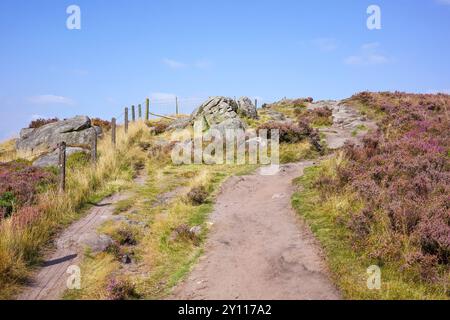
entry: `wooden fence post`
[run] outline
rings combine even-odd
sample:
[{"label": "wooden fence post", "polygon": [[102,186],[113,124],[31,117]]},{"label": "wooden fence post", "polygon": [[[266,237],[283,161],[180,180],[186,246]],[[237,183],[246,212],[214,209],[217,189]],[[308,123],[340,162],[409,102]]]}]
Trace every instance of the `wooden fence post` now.
[{"label": "wooden fence post", "polygon": [[259,100],[255,99],[255,108],[258,108],[258,101]]},{"label": "wooden fence post", "polygon": [[116,145],[116,118],[112,118],[111,123],[111,141],[114,148]]},{"label": "wooden fence post", "polygon": [[66,172],[66,143],[62,141],[59,145],[59,165],[58,163],[59,169],[59,192],[64,194],[65,190]]},{"label": "wooden fence post", "polygon": [[124,121],[125,121],[124,127],[125,129],[125,133],[128,133],[129,119],[129,109],[127,108],[125,108],[125,117]]},{"label": "wooden fence post", "polygon": [[132,105],[131,109],[132,107],[131,113],[132,111],[132,122],[135,122],[136,120],[135,106],[133,105]]},{"label": "wooden fence post", "polygon": [[149,119],[149,109],[150,101],[147,97],[146,102],[146,107],[145,120],[148,121]]},{"label": "wooden fence post", "polygon": [[180,114],[179,113],[178,96],[177,98],[176,96],[176,115]]},{"label": "wooden fence post", "polygon": [[138,118],[141,119],[142,119],[142,107],[140,103],[138,106]]},{"label": "wooden fence post", "polygon": [[91,149],[91,161],[93,165],[96,165],[97,161],[97,146],[98,138],[97,129],[96,131],[94,127],[93,139]]}]

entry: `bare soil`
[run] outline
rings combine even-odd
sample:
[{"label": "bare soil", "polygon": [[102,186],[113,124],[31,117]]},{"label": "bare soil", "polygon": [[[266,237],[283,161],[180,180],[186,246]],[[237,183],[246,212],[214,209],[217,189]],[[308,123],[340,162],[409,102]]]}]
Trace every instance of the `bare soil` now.
[{"label": "bare soil", "polygon": [[298,217],[291,206],[291,197],[295,189],[291,181],[301,175],[304,168],[313,164],[311,161],[283,166],[278,174],[271,176],[263,176],[258,173],[242,177],[232,177],[224,184],[218,197],[214,212],[211,216],[212,229],[206,245],[205,253],[188,278],[175,289],[170,299],[202,300],[207,299],[220,300],[218,299],[271,300],[340,299],[340,294],[329,279],[320,248],[310,230]]},{"label": "bare soil", "polygon": [[[22,292],[17,298],[19,300],[57,300],[61,298],[67,288],[67,281],[71,275],[67,273],[69,266],[79,265],[82,259],[86,246],[82,244],[85,238],[95,239],[101,235],[97,235],[97,230],[104,222],[114,219],[114,209],[117,202],[127,199],[130,195],[126,192],[121,192],[106,198],[95,206],[90,209],[86,216],[70,225],[54,242],[56,248],[47,255],[42,266],[36,272],[29,284],[24,288]],[[140,174],[134,181],[136,184],[141,185],[145,183],[146,179],[144,174]]]}]

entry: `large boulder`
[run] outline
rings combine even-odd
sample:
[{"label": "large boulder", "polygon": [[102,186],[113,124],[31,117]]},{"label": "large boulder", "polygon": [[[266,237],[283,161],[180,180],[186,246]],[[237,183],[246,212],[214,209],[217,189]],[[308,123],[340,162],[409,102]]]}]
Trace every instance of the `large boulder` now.
[{"label": "large boulder", "polygon": [[[53,166],[57,166],[59,162],[59,149],[55,149],[53,152],[46,154],[43,155],[38,158],[33,162],[33,166],[43,168]],[[68,157],[73,154],[82,152],[83,153],[89,153],[89,150],[83,148],[75,147],[67,147],[66,150],[66,157]]]},{"label": "large boulder", "polygon": [[252,119],[258,119],[258,115],[256,107],[248,97],[241,97],[238,101],[238,114],[239,114]]},{"label": "large boulder", "polygon": [[48,124],[39,128],[33,129],[23,129],[20,134],[20,138],[17,140],[16,145],[17,151],[22,155],[29,158],[35,158],[52,153],[57,147],[59,143],[64,142],[70,147],[89,148],[92,146],[96,132],[97,134],[99,130],[92,126],[89,118],[85,116],[78,116],[73,118]]},{"label": "large boulder", "polygon": [[226,129],[245,129],[245,125],[238,115],[238,104],[233,99],[224,97],[214,97],[209,99],[193,112],[191,116],[191,124],[197,121],[203,121],[205,127],[213,129],[217,129],[223,133],[224,133]]}]

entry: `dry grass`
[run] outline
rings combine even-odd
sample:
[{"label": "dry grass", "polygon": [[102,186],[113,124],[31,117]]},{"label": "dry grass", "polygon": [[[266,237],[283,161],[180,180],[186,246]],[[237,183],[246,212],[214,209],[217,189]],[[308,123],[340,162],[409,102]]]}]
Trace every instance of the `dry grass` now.
[{"label": "dry grass", "polygon": [[48,244],[50,239],[64,226],[76,219],[80,218],[89,202],[94,202],[129,185],[134,174],[133,164],[143,155],[135,145],[136,141],[148,131],[143,123],[139,122],[131,125],[127,136],[122,130],[118,130],[116,151],[112,148],[108,134],[99,142],[98,149],[99,156],[97,165],[75,168],[67,172],[67,191],[63,196],[54,190],[50,190],[40,195],[38,200],[39,206],[42,210],[41,218],[32,225],[21,229],[14,228],[11,223],[11,219],[7,219],[1,222],[0,227],[0,298],[7,298],[16,293],[19,286],[27,279],[31,267],[37,264],[41,257],[42,251]]},{"label": "dry grass", "polygon": [[4,142],[0,143],[0,162],[8,162],[16,159],[17,155],[15,147],[16,141],[15,139],[11,139]]}]

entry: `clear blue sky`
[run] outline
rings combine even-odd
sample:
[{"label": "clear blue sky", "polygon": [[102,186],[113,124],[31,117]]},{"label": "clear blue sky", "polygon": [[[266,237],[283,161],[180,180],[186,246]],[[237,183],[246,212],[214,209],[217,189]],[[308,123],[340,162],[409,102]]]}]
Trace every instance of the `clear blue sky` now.
[{"label": "clear blue sky", "polygon": [[[156,112],[172,113],[174,109],[173,95],[181,97],[181,111],[188,113],[203,98],[214,95],[258,97],[262,101],[271,101],[284,97],[312,96],[317,99],[342,98],[363,90],[398,90],[414,92],[450,91],[450,0],[308,0],[221,0],[152,0],[0,0],[0,139],[10,137],[34,117],[67,117],[79,114],[109,118],[120,114],[124,106],[144,101],[146,96],[151,96]],[[382,12],[382,30],[371,30],[366,27],[367,7],[372,4],[380,5]],[[71,3],[81,7],[81,30],[67,30],[66,25],[66,9]]]}]

